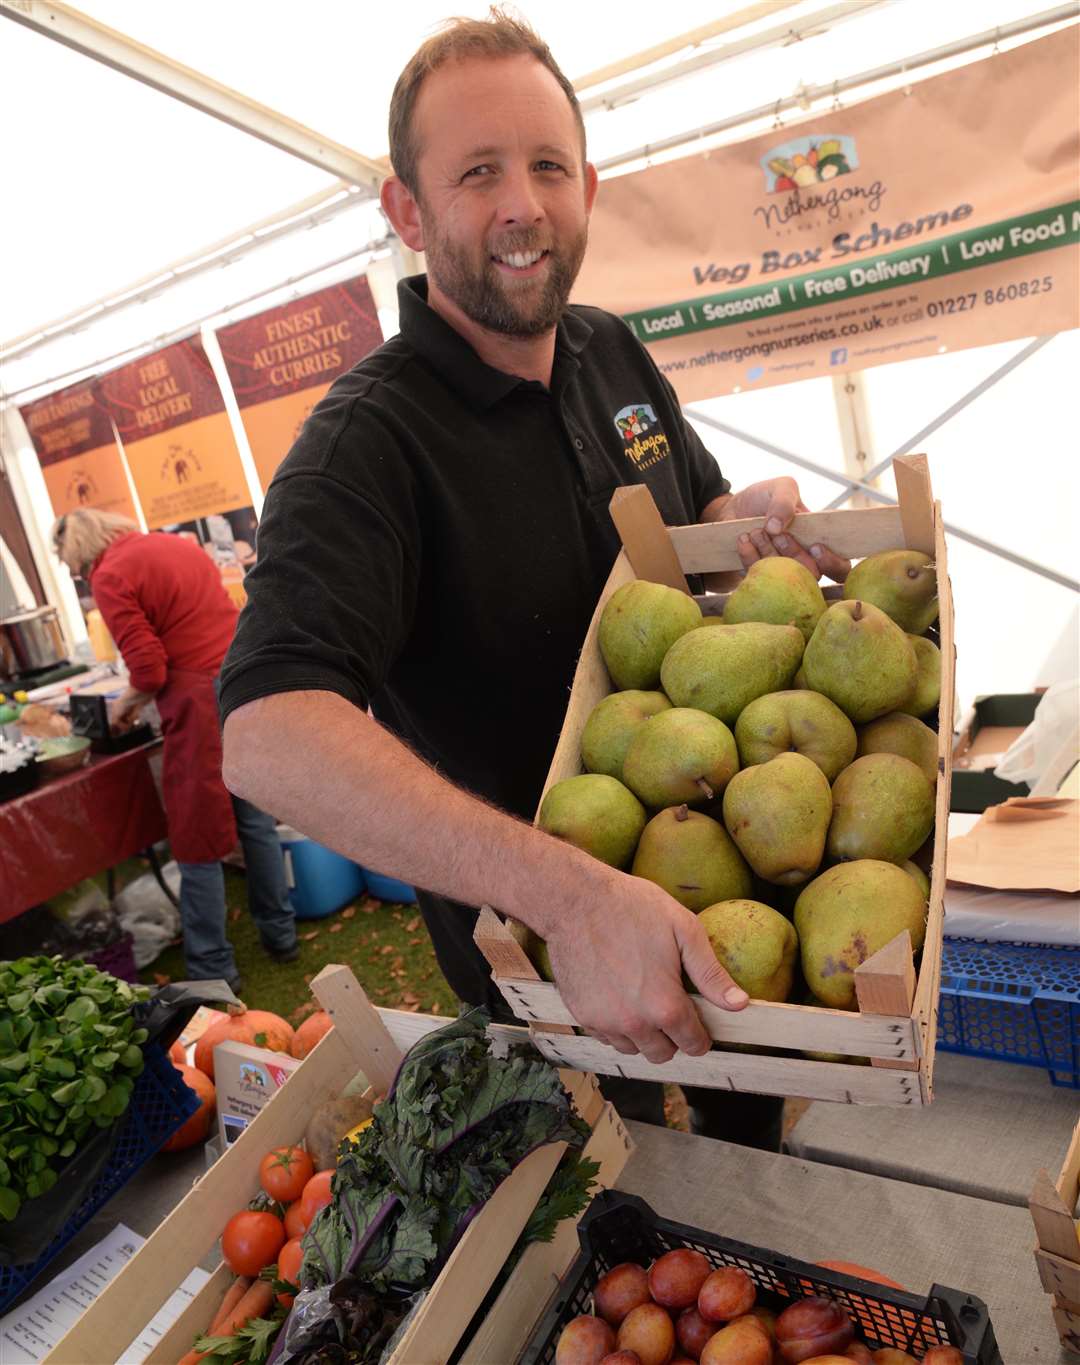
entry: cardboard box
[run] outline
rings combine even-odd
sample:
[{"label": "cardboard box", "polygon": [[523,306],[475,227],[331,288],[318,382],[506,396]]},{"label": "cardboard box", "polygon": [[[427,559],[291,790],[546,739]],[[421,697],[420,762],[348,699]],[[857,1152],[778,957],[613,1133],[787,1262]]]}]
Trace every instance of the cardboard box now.
[{"label": "cardboard box", "polygon": [[1022,797],[989,807],[971,831],[949,841],[949,877],[951,881],[1003,890],[1042,890],[1069,893],[1080,892],[1080,800],[1056,797]]},{"label": "cardboard box", "polygon": [[[481,911],[474,938],[492,967],[494,981],[515,1014],[528,1023],[537,1048],[560,1066],[663,1082],[852,1103],[906,1106],[930,1103],[941,963],[946,845],[952,751],[955,660],[952,601],[941,507],[933,501],[926,458],[908,455],[895,461],[899,506],[800,514],[791,528],[801,543],[824,542],[853,560],[903,546],[927,553],[937,565],[942,679],[938,717],[938,778],[927,928],[917,983],[910,937],[903,933],[856,969],[857,1011],[754,1000],[734,1014],[693,995],[701,1019],[719,1047],[698,1058],[680,1053],[660,1066],[639,1055],[628,1056],[574,1029],[575,1020],[554,984],[541,980],[526,951],[528,929],[503,922],[489,907]],[[686,575],[739,570],[738,536],[762,526],[762,518],[671,528],[665,527],[646,487],[630,486],[617,489],[610,508],[624,547],[599,598],[579,659],[567,712],[544,789],[581,772],[580,737],[593,707],[613,689],[598,643],[599,620],[606,602],[619,587],[638,578],[689,590]],[[807,1051],[841,1054],[852,1061],[822,1061],[805,1056]]]},{"label": "cardboard box", "polygon": [[971,712],[966,715],[954,748],[951,810],[958,812],[978,813],[1013,797],[1025,797],[1030,794],[1027,785],[1008,782],[994,776],[993,771],[1007,750],[1033,720],[1041,695],[1033,692],[1024,694],[997,694],[978,697]]},{"label": "cardboard box", "polygon": [[301,1061],[286,1054],[229,1040],[214,1047],[214,1074],[216,1091],[218,1132],[222,1152],[234,1142],[300,1065]]}]

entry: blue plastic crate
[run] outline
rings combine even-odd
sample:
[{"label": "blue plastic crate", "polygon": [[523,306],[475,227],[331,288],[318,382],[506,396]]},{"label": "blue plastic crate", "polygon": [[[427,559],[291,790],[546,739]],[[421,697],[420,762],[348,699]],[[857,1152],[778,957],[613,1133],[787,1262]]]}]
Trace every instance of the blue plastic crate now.
[{"label": "blue plastic crate", "polygon": [[954,938],[945,938],[943,946],[937,1044],[942,1050],[1045,1068],[1053,1085],[1080,1090],[1080,948],[1055,947]]},{"label": "blue plastic crate", "polygon": [[89,1220],[199,1107],[199,1100],[160,1046],[152,1044],[145,1047],[145,1067],[135,1083],[115,1146],[103,1171],[77,1210],[37,1260],[30,1264],[0,1266],[0,1312],[25,1291],[48,1264]]}]

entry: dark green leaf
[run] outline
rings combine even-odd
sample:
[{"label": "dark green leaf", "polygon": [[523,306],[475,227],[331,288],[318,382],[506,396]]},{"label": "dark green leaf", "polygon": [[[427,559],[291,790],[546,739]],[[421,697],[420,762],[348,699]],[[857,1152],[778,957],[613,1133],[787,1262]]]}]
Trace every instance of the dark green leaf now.
[{"label": "dark green leaf", "polygon": [[17,1216],[21,1202],[20,1198],[17,1192],[6,1184],[0,1186],[0,1220],[10,1221]]},{"label": "dark green leaf", "polygon": [[0,1068],[9,1073],[18,1073],[24,1070],[29,1064],[30,1059],[27,1052],[19,1052],[4,1055],[0,1055]]}]

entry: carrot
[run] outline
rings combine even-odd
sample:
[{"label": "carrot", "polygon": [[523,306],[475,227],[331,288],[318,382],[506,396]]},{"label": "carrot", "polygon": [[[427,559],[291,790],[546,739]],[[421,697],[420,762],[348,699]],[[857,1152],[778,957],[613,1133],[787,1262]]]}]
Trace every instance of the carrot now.
[{"label": "carrot", "polygon": [[218,1334],[218,1329],[236,1307],[250,1287],[252,1282],[250,1278],[238,1275],[233,1282],[223,1299],[218,1311],[212,1321],[207,1335],[213,1336]]},{"label": "carrot", "polygon": [[[237,1277],[227,1293],[221,1307],[206,1335],[216,1337],[232,1337],[253,1319],[261,1316],[269,1310],[275,1299],[271,1283],[257,1278],[253,1281],[243,1277]],[[202,1352],[192,1349],[179,1361],[177,1365],[197,1365],[213,1352]]]},{"label": "carrot", "polygon": [[219,1324],[213,1335],[228,1337],[236,1334],[253,1319],[261,1317],[270,1310],[274,1302],[274,1294],[272,1282],[256,1278],[233,1309],[232,1315]]}]

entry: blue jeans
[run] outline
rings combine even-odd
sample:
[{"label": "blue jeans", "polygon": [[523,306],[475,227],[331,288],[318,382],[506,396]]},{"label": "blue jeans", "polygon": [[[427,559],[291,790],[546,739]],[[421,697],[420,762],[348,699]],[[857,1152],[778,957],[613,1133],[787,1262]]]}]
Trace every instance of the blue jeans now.
[{"label": "blue jeans", "polygon": [[[296,943],[295,917],[288,899],[283,857],[273,817],[234,795],[232,799],[237,828],[246,863],[249,909],[259,929],[263,946],[272,951],[286,951]],[[224,878],[220,862],[203,863],[178,863],[181,873],[180,908],[187,975],[192,980],[217,979],[232,980],[238,973],[233,950],[227,935]]]}]

